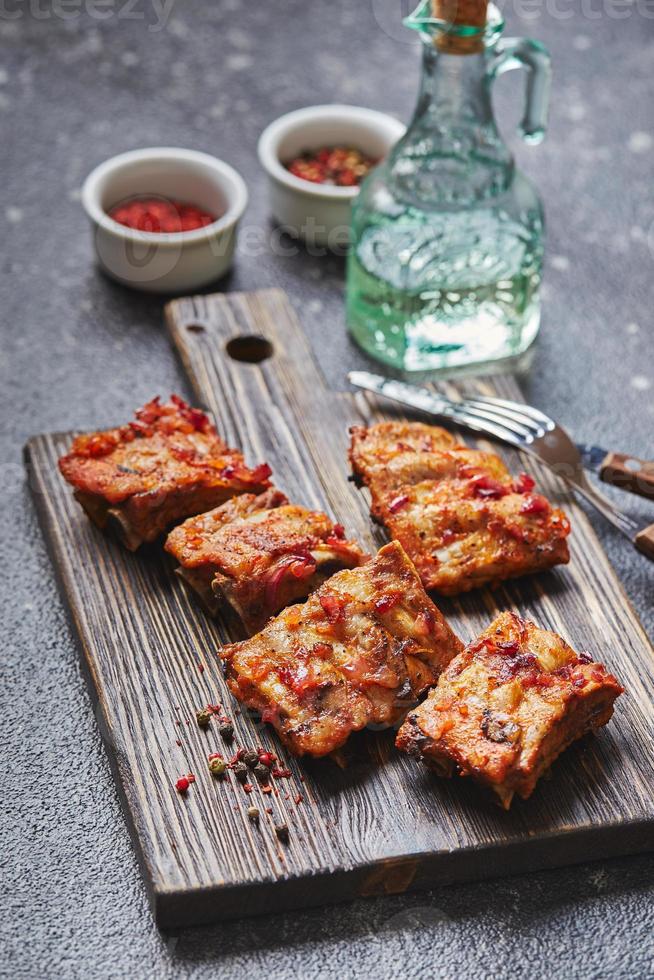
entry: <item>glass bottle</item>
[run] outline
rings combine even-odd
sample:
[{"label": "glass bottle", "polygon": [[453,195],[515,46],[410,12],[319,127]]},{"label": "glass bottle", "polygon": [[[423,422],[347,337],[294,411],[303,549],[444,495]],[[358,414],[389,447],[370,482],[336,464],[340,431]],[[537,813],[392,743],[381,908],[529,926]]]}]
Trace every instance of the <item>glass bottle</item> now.
[{"label": "glass bottle", "polygon": [[449,0],[426,0],[404,23],[419,31],[423,44],[423,73],[417,106],[407,131],[387,159],[365,179],[353,207],[346,296],[348,328],[355,339],[371,356],[402,370],[417,371],[485,364],[521,354],[534,341],[540,322],[539,290],[543,249],[543,210],[534,187],[518,170],[496,127],[489,94],[495,77],[506,70],[524,66],[528,71],[525,115],[519,131],[528,143],[539,143],[545,131],[550,76],[549,57],[542,45],[532,40],[500,38],[504,25],[497,8],[478,0],[458,0],[458,9],[466,24],[433,16]]}]

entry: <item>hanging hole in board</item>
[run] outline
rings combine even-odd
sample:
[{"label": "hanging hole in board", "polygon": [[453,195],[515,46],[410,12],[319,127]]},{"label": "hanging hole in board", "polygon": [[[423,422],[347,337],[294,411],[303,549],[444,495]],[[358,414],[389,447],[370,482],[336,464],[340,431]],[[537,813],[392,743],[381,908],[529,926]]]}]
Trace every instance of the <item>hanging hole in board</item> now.
[{"label": "hanging hole in board", "polygon": [[205,328],[203,325],[196,323],[191,323],[186,326],[187,331],[194,333],[201,333],[205,332]]},{"label": "hanging hole in board", "polygon": [[228,341],[225,348],[228,356],[235,360],[248,363],[259,363],[271,357],[274,353],[274,349],[272,343],[262,336],[252,335],[235,337]]}]

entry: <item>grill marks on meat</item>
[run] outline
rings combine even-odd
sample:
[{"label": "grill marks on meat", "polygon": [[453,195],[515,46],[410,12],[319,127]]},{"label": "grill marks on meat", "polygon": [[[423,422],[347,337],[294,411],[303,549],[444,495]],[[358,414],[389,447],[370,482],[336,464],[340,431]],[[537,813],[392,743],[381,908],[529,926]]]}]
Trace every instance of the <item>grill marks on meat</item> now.
[{"label": "grill marks on meat", "polygon": [[571,742],[606,724],[611,717],[615,699],[624,691],[620,683],[587,653],[578,654],[557,634],[541,629],[511,612],[501,614],[480,637],[449,663],[426,700],[408,716],[397,737],[397,747],[416,756],[442,775],[466,774],[493,790],[502,806],[508,810],[514,794],[528,798],[542,774]]},{"label": "grill marks on meat", "polygon": [[297,755],[324,756],[343,745],[351,733],[371,724],[390,725],[399,720],[416,698],[431,686],[462,646],[423,589],[414,567],[399,544],[391,543],[361,567],[336,573],[302,604],[287,608],[253,638],[219,650],[227,668],[228,683],[233,694],[274,726],[289,749]]},{"label": "grill marks on meat", "polygon": [[131,551],[141,544],[153,541],[173,523],[216,506],[236,495],[249,491],[259,493],[269,486],[270,468],[265,464],[249,470],[240,451],[227,447],[206,415],[174,395],[163,405],[157,397],[137,411],[133,421],[116,429],[82,435],[75,439],[69,453],[58,461],[62,475],[75,489],[75,496],[92,520],[101,528],[112,527]]},{"label": "grill marks on meat", "polygon": [[180,563],[180,572],[199,593],[212,612],[226,603],[237,613],[249,635],[261,629],[268,618],[289,604],[303,599],[337,570],[359,566],[369,558],[355,541],[345,539],[342,527],[333,523],[326,514],[290,504],[283,493],[272,489],[261,495],[244,494],[206,513],[188,520],[171,532],[166,541],[166,548]]},{"label": "grill marks on meat", "polygon": [[444,429],[417,423],[386,422],[368,428],[357,426],[351,428],[350,460],[356,479],[370,488],[372,517],[386,527],[391,537],[401,543],[414,562],[426,588],[451,595],[520,575],[541,571],[569,560],[567,540],[570,529],[566,515],[534,491],[533,482],[526,474],[514,480],[498,455],[468,448]]}]

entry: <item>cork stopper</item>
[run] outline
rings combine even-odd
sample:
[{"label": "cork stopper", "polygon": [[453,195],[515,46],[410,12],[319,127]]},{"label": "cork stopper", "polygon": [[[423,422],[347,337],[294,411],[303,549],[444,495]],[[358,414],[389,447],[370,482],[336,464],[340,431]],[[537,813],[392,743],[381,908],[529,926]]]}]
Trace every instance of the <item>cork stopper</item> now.
[{"label": "cork stopper", "polygon": [[488,0],[431,0],[432,17],[446,22],[454,27],[460,26],[477,27],[480,31],[479,35],[467,36],[461,36],[454,32],[437,32],[434,42],[438,50],[451,54],[474,54],[484,49],[483,30],[486,24]]}]

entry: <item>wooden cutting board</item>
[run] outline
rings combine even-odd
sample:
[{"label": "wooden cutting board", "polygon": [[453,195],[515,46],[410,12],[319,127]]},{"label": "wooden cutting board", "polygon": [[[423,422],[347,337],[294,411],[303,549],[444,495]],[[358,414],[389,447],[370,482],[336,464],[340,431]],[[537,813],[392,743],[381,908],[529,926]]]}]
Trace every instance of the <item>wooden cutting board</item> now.
[{"label": "wooden cutting board", "polygon": [[[26,450],[34,498],[69,605],[98,702],[101,728],[109,748],[159,925],[173,927],[516,872],[649,849],[654,842],[653,651],[582,510],[547,473],[536,473],[541,485],[567,509],[573,523],[572,562],[565,569],[439,604],[463,640],[472,639],[500,609],[511,608],[562,634],[578,649],[591,649],[627,687],[609,727],[568,750],[529,801],[517,801],[506,814],[468,780],[440,780],[394,750],[392,732],[365,732],[349,740],[345,770],[330,761],[300,763],[289,758],[268,728],[235,708],[214,652],[227,635],[224,624],[211,622],[173,574],[173,565],[157,546],[133,556],[91,526],[57,472],[56,459],[70,445],[71,433],[32,438]],[[277,483],[293,501],[326,509],[369,548],[383,542],[369,521],[366,497],[349,483],[346,455],[348,425],[382,418],[382,406],[370,395],[330,392],[285,294],[275,289],[255,293],[205,296],[173,301],[167,308],[168,329],[187,370],[198,402],[211,410],[229,443],[243,448],[249,462],[269,461]],[[273,781],[279,795],[246,794],[234,780],[219,784],[207,772],[207,754],[226,749],[213,725],[205,734],[195,723],[195,711],[207,703],[222,702],[237,726],[235,745],[264,745],[278,752],[292,776]],[[474,390],[520,398],[515,381],[505,378],[473,384]],[[185,798],[174,790],[177,777],[190,771],[198,776]],[[284,821],[290,829],[288,844],[278,841],[272,825]],[[259,828],[247,820],[246,809],[254,803],[262,811]],[[514,469],[534,468],[509,451]],[[229,353],[248,358],[271,354],[259,363],[234,359]]]}]

